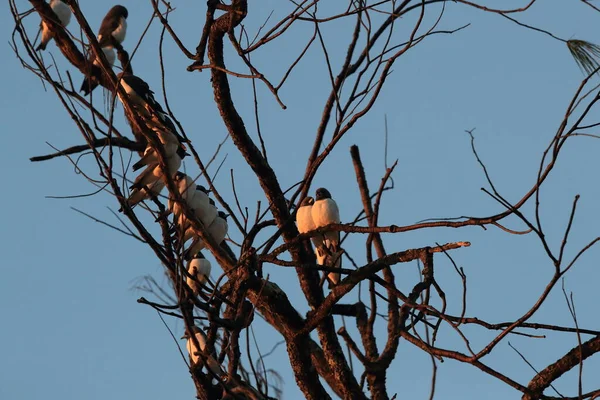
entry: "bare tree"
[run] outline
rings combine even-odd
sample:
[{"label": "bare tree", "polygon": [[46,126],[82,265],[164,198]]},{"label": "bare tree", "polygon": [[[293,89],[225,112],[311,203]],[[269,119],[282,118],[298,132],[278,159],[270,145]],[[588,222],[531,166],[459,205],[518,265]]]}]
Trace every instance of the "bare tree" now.
[{"label": "bare tree", "polygon": [[[541,188],[551,175],[566,142],[580,135],[595,137],[589,130],[599,125],[591,117],[600,93],[590,80],[598,70],[599,47],[585,41],[561,39],[544,30],[517,21],[536,1],[532,0],[515,9],[495,9],[465,0],[400,1],[396,0],[335,2],[335,6],[315,0],[280,5],[287,15],[277,21],[268,18],[257,32],[249,32],[243,27],[249,8],[261,6],[238,0],[226,5],[217,0],[208,0],[203,28],[198,27],[198,44],[194,50],[177,35],[179,27],[170,25],[171,4],[152,0],[155,16],[163,26],[159,47],[163,92],[166,87],[162,54],[163,42],[169,38],[190,61],[187,72],[209,70],[216,107],[229,135],[265,195],[257,204],[244,204],[239,198],[233,169],[230,174],[232,196],[226,196],[206,168],[217,159],[203,160],[195,149],[195,138],[189,137],[169,106],[169,99],[135,101],[124,84],[135,70],[135,50],[116,46],[123,74],[116,76],[76,0],[65,0],[80,30],[63,26],[49,4],[41,0],[29,0],[35,12],[20,10],[15,0],[9,0],[15,23],[12,46],[21,63],[51,88],[83,137],[83,143],[51,154],[31,158],[37,162],[65,156],[77,166],[76,156],[85,152],[93,155],[96,168],[78,169],[99,190],[111,193],[129,222],[113,228],[148,245],[165,268],[171,287],[162,287],[149,277],[143,287],[154,297],[139,300],[164,316],[182,320],[192,346],[190,371],[199,399],[239,398],[264,399],[281,396],[274,371],[268,368],[268,359],[251,360],[250,344],[241,339],[258,315],[282,336],[297,385],[307,399],[328,399],[332,393],[344,399],[396,399],[385,382],[402,340],[432,356],[431,399],[435,395],[437,363],[449,358],[476,368],[522,393],[523,399],[597,398],[600,388],[583,393],[580,374],[585,360],[600,351],[600,331],[579,326],[572,297],[564,293],[573,316],[573,326],[534,323],[529,321],[580,258],[600,240],[596,237],[576,252],[564,251],[577,213],[578,197],[574,198],[561,243],[555,245],[547,239],[540,211]],[[540,162],[536,182],[513,202],[497,189],[476,149],[472,130],[472,152],[487,179],[486,193],[497,202],[500,211],[488,216],[429,220],[401,227],[380,220],[380,207],[387,191],[394,189],[393,176],[397,163],[388,166],[377,184],[369,183],[358,145],[351,147],[350,154],[362,205],[352,221],[335,222],[300,234],[295,224],[297,210],[314,189],[314,177],[342,139],[374,107],[396,61],[433,35],[451,35],[467,26],[446,30],[438,27],[448,2],[479,10],[564,41],[587,75],[575,92]],[[555,270],[535,302],[513,320],[496,324],[484,316],[478,318],[466,316],[467,275],[453,260],[455,250],[471,246],[467,241],[438,244],[433,233],[429,246],[410,249],[385,247],[384,235],[439,228],[498,227],[509,235],[535,235]],[[331,86],[323,105],[304,173],[292,187],[282,187],[276,167],[270,162],[261,128],[257,87],[267,88],[281,108],[287,108],[280,94],[308,51],[321,51]],[[561,331],[576,337],[578,345],[527,380],[518,381],[487,363],[486,356],[512,335],[536,337],[531,331]],[[170,170],[170,156],[159,134],[165,132],[181,135],[180,145],[191,154],[198,171],[185,171],[203,183],[219,208],[229,215],[229,240],[221,241],[203,222],[180,186],[181,176]],[[99,110],[94,102],[77,93],[70,76],[37,53],[30,24],[34,14],[42,18],[62,55],[84,75],[108,90],[108,110]],[[309,24],[314,32],[304,46],[296,49],[297,57],[288,65],[280,65],[279,81],[260,72],[261,50],[287,38],[298,24]],[[127,187],[135,179],[128,151],[143,156],[152,151],[168,195],[150,194],[134,209]],[[184,238],[186,230],[209,251],[223,273],[213,281],[204,281],[188,269],[189,248]],[[262,272],[265,265],[293,268],[310,312],[303,316],[276,282]],[[255,121],[243,120],[229,85],[231,80],[252,80]],[[330,24],[344,21],[350,28],[342,58],[333,55],[322,32]],[[565,396],[548,392],[557,378],[578,367],[580,376],[578,393]],[[463,289],[446,293],[436,274],[436,264],[451,262]],[[408,292],[400,289],[393,271],[401,263],[417,263],[420,273]],[[323,234],[341,235],[341,244],[319,261],[310,239],[323,240]],[[469,342],[473,327],[495,333],[485,345],[475,347]],[[463,345],[448,349],[438,344],[448,332],[463,339]],[[131,130],[114,122],[114,113],[121,103]],[[504,226],[508,216],[519,220],[527,227],[519,232]],[[341,279],[325,287],[324,282],[330,273],[341,273]],[[350,237],[365,248],[343,246]],[[448,312],[449,303],[461,305],[459,313]],[[226,66],[225,53],[229,64],[245,68],[244,72]],[[204,336],[195,335],[198,325],[205,327]],[[151,188],[142,184],[134,190],[151,192]],[[387,326],[386,332],[375,330],[375,323]],[[225,44],[234,50],[227,54]]]}]

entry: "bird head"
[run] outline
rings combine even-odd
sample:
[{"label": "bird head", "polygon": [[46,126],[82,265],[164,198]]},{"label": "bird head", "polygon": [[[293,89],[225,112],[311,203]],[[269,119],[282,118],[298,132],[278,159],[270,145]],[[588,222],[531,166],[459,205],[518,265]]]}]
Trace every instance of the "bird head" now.
[{"label": "bird head", "polygon": [[121,5],[117,5],[113,7],[109,12],[116,16],[118,16],[122,17],[126,19],[128,18],[128,12],[127,8]]},{"label": "bird head", "polygon": [[323,188],[318,188],[316,191],[316,200],[331,199],[331,195],[329,191],[327,189]]},{"label": "bird head", "polygon": [[182,180],[185,179],[186,175],[186,174],[182,173],[184,172],[177,171],[174,177],[174,181],[177,182]]},{"label": "bird head", "polygon": [[200,185],[196,185],[196,190],[199,191],[203,192],[204,194],[208,194],[208,192],[206,188],[204,186]]},{"label": "bird head", "polygon": [[314,200],[312,197],[308,196],[309,197],[304,198],[300,205],[300,207],[311,206],[314,204]]},{"label": "bird head", "polygon": [[177,150],[177,155],[182,159],[189,155],[185,150],[184,148],[180,146]]}]

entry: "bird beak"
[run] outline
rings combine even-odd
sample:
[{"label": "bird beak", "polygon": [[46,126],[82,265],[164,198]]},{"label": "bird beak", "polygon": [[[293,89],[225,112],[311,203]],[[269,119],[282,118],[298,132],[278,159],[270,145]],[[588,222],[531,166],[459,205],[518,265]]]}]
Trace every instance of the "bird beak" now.
[{"label": "bird beak", "polygon": [[186,334],[179,339],[188,339],[188,335]]}]

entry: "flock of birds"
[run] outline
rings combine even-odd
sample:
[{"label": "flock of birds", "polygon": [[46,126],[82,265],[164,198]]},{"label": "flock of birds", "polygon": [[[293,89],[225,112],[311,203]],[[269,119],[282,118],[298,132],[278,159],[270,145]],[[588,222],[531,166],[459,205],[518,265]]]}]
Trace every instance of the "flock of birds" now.
[{"label": "flock of birds", "polygon": [[[152,144],[148,144],[140,160],[131,166],[133,171],[141,170],[130,187],[131,191],[125,202],[131,208],[143,201],[157,197],[165,187],[165,175],[172,178],[182,199],[218,245],[224,241],[228,231],[227,214],[218,210],[213,199],[209,197],[207,189],[200,185],[196,185],[193,178],[179,171],[183,159],[187,155],[185,144],[187,140],[178,133],[174,124],[154,97],[149,85],[138,77],[127,71],[117,74],[119,84],[127,95],[129,103],[138,111],[144,123],[156,136],[165,157],[165,165],[161,165],[158,151]],[[212,265],[201,252],[207,246],[200,235],[184,214],[181,204],[171,192],[168,200],[168,214],[173,213],[173,226],[171,232],[182,248],[191,239],[190,244],[184,252],[184,258],[187,262],[188,275],[186,281],[192,292],[198,295],[209,280]],[[318,188],[314,200],[311,196],[304,199],[297,211],[296,220],[299,232],[306,233],[333,223],[340,223],[338,206],[327,189]],[[115,48],[120,49],[126,35],[128,11],[124,6],[116,5],[110,9],[101,24],[97,39],[107,60],[112,67],[115,60]],[[329,231],[311,236],[318,264],[341,268],[340,231]],[[206,336],[200,327],[195,326],[183,337],[187,339],[187,349],[194,365],[205,365],[216,376],[222,376],[224,373],[214,354],[205,354]],[[50,6],[65,28],[71,19],[71,9],[62,0],[50,0]],[[42,38],[37,50],[44,50],[52,38],[52,33],[47,25],[41,21]],[[91,77],[85,77],[81,89],[87,96],[99,84]],[[330,272],[326,276],[332,286],[340,281],[340,273]],[[195,346],[192,335],[196,337],[200,350]],[[89,59],[94,64],[99,66],[101,61]],[[120,101],[125,100],[118,94]]]}]

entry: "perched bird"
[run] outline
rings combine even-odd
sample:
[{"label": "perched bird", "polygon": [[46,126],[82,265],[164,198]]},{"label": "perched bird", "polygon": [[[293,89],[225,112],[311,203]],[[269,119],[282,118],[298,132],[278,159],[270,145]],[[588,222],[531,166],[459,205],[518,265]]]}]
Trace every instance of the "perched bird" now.
[{"label": "perched bird", "polygon": [[200,327],[194,326],[192,329],[192,333],[196,338],[200,349],[195,345],[193,340],[188,332],[181,339],[187,339],[187,350],[192,361],[192,365],[206,365],[209,371],[216,376],[221,376],[225,374],[217,360],[216,352],[212,351],[209,355],[204,351],[206,347],[206,336],[204,332]]},{"label": "perched bird", "polygon": [[[168,130],[155,128],[152,130],[156,133],[159,140],[163,147],[165,156],[168,158],[177,152],[180,147],[183,147],[177,136]],[[159,162],[158,154],[154,148],[149,144],[148,144],[141,159],[132,166],[133,171],[138,170],[144,166],[148,165]],[[183,148],[184,152],[185,148]]]},{"label": "perched bird", "polygon": [[[217,216],[211,224],[207,227],[207,231],[210,236],[214,239],[217,244],[221,244],[221,243],[225,238],[227,234],[228,228],[227,219],[226,221],[227,215],[223,211],[219,211]],[[195,236],[189,248],[185,251],[184,258],[187,260],[191,259],[192,256],[206,247],[206,245],[202,239],[198,236]]]},{"label": "perched bird", "polygon": [[[204,207],[200,207],[193,209],[196,216],[202,223],[204,227],[209,228],[212,224],[218,217],[218,212],[216,207],[209,204]],[[181,215],[178,225],[184,229],[184,234],[181,241],[184,243],[194,237],[198,236],[198,233],[185,216]]]},{"label": "perched bird", "polygon": [[116,5],[110,9],[104,18],[101,24],[97,38],[98,41],[101,47],[119,47],[126,37],[128,11],[124,6]]},{"label": "perched bird", "polygon": [[[82,92],[87,96],[98,86],[98,80],[92,73],[89,77],[85,77],[82,83],[80,90]],[[115,52],[112,46],[108,47],[102,47],[102,50],[108,62],[111,67],[113,66],[116,58]],[[89,61],[95,66],[100,67],[100,63],[99,59],[92,56]],[[93,57],[93,62],[91,61]]]},{"label": "perched bird", "polygon": [[[296,218],[297,225],[299,233],[303,234],[313,230],[318,229],[313,220],[312,211],[314,200],[312,197],[308,196],[301,202],[300,206],[297,211]],[[323,244],[323,236],[319,234],[310,238],[316,249],[322,248]]]},{"label": "perched bird", "polygon": [[[117,80],[127,94],[133,105],[146,109],[148,107],[152,107],[156,101],[154,98],[154,93],[146,82],[142,79],[132,74],[126,72],[122,72],[117,75]],[[123,102],[123,98],[118,94],[119,99]]]},{"label": "perched bird", "polygon": [[214,205],[214,201],[208,197],[208,195],[200,189],[197,188],[193,198],[190,205],[194,210],[195,215],[202,223],[205,227],[209,227],[214,221],[218,214],[216,206]]},{"label": "perched bird", "polygon": [[[131,187],[132,191],[127,201],[128,205],[132,207],[144,200],[149,198],[158,196],[165,186],[165,182],[163,178],[164,173],[163,168],[160,164],[152,164],[145,169],[135,180]],[[182,159],[186,156],[185,151],[178,149],[177,153],[166,160],[166,168],[170,175],[174,176],[181,164]]]},{"label": "perched bird", "polygon": [[[121,44],[125,38],[127,26],[126,20],[128,16],[128,12],[126,8],[120,5],[111,8],[102,21],[97,38],[98,42],[111,67],[114,65],[116,55],[114,49],[116,47],[122,49]],[[80,91],[84,92],[84,96],[92,92],[98,85],[98,81],[93,75],[84,79]],[[100,60],[92,56],[93,60],[93,65],[100,66]]]},{"label": "perched bird", "polygon": [[[72,14],[70,9],[68,5],[61,0],[50,0],[50,6],[58,18],[62,26],[65,27],[69,24]],[[42,20],[41,24],[42,34],[42,38],[40,43],[36,49],[36,51],[45,50],[50,40],[52,39],[53,35],[46,23]]]},{"label": "perched bird", "polygon": [[[206,189],[201,185],[193,185],[192,179],[186,176],[185,184],[183,180],[178,184],[185,186],[179,188],[183,198],[203,225],[208,229],[217,216],[217,208],[211,203],[212,199],[209,198]],[[172,199],[170,195],[169,204],[169,208],[175,216],[174,220],[175,226],[171,229],[171,233],[182,231],[183,235],[180,239],[180,243],[185,243],[194,236],[198,236],[195,229],[189,220],[183,213],[180,205]]]},{"label": "perched bird", "polygon": [[[329,191],[323,187],[316,190],[316,199],[311,209],[311,215],[316,228],[320,228],[333,223],[340,223],[339,209],[336,202],[332,199]],[[337,231],[328,231],[323,234],[323,247],[317,250],[317,259],[323,261],[329,258],[330,261],[329,266],[341,268],[341,252],[339,251],[340,233]],[[337,284],[340,279],[340,274],[331,272],[327,275],[329,280],[332,284]]]},{"label": "perched bird", "polygon": [[[206,189],[198,184],[193,192],[193,197],[188,200],[188,205],[194,210],[194,214],[202,223],[205,227],[209,227],[212,222],[214,221],[217,216],[217,209],[214,205],[214,201],[208,197]],[[191,228],[189,223],[185,224],[186,231],[186,235],[184,235],[184,242],[190,239],[193,234],[193,228]]]},{"label": "perched bird", "polygon": [[201,290],[199,283],[204,285],[208,280],[210,276],[211,269],[211,265],[210,261],[206,259],[200,251],[194,257],[188,264],[188,272],[190,276],[187,277],[186,281],[191,290],[197,295]]},{"label": "perched bird", "polygon": [[[186,140],[178,134],[175,126],[162,107],[154,98],[154,93],[146,82],[142,79],[126,71],[117,74],[117,79],[124,90],[135,107],[140,108],[148,113],[152,116],[156,116],[158,119],[158,123],[153,121],[155,126],[163,125],[174,134],[177,135],[180,142],[184,142]],[[118,95],[119,99],[123,102],[123,99]]]},{"label": "perched bird", "polygon": [[[195,188],[193,179],[186,174],[178,171],[173,178],[178,190],[184,201],[189,201],[193,196],[195,192]],[[168,211],[167,216],[169,213],[173,213],[176,219],[181,215],[182,211],[181,207],[179,203],[175,201],[175,196],[170,192],[168,200]]]}]

